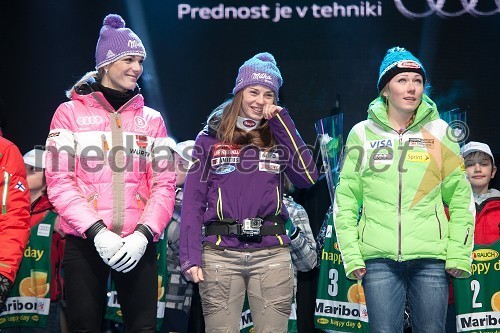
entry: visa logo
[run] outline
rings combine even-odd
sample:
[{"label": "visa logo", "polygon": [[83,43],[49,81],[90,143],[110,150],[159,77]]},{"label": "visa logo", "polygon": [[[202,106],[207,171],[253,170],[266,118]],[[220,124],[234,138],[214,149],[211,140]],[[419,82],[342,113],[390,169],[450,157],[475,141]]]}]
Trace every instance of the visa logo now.
[{"label": "visa logo", "polygon": [[393,143],[392,139],[381,139],[383,140],[371,141],[367,142],[369,143],[370,148],[374,149],[377,148],[393,147]]}]

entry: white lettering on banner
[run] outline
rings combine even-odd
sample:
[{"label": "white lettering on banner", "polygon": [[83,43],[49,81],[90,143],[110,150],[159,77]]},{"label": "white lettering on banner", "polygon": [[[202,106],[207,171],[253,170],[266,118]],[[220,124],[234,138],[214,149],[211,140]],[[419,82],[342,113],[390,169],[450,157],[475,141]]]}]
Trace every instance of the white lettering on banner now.
[{"label": "white lettering on banner", "polygon": [[368,322],[368,315],[366,305],[361,304],[321,299],[317,299],[315,309],[315,316],[321,316],[338,318],[342,319],[359,320],[364,322]]},{"label": "white lettering on banner", "polygon": [[472,313],[460,315],[457,315],[456,319],[457,321],[457,332],[461,332],[474,331],[485,329],[496,329],[500,328],[500,312],[478,312],[476,313]]},{"label": "white lettering on banner", "polygon": [[4,310],[1,315],[15,314],[18,313],[36,313],[44,315],[48,315],[50,307],[50,298],[46,298],[26,297],[21,296],[19,297],[9,297],[6,301]]},{"label": "white lettering on banner", "polygon": [[[475,8],[480,1],[474,0],[460,0],[461,8],[456,11],[445,11],[446,0],[421,0],[418,2],[427,2],[427,9],[421,12],[414,12],[410,10],[403,4],[403,0],[394,0],[396,8],[405,16],[409,18],[424,18],[436,14],[441,17],[457,17],[465,14],[469,14],[473,16],[488,16],[498,14],[500,13],[500,0],[491,1],[492,5],[490,10],[479,10]],[[415,8],[415,0],[408,0],[408,3],[412,3],[412,8]]]},{"label": "white lettering on banner", "polygon": [[226,6],[221,3],[214,7],[194,7],[186,3],[178,5],[178,20],[189,19],[193,20],[197,19],[208,20],[253,20],[266,19],[276,23],[282,20],[291,19],[296,16],[300,19],[304,18],[308,15],[313,18],[318,19],[344,17],[382,17],[382,1],[354,1],[350,4],[334,2],[329,5],[324,5],[320,6],[316,4],[309,6],[285,6],[277,2],[273,9],[269,6],[265,4],[250,7],[244,6],[237,7],[231,6]]}]

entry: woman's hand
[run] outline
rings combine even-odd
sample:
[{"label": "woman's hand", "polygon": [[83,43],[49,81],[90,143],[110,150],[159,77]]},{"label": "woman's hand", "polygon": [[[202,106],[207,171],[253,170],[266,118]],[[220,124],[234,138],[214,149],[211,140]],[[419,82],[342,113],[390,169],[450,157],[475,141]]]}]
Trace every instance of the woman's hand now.
[{"label": "woman's hand", "polygon": [[283,109],[282,107],[272,104],[265,104],[263,110],[263,115],[264,119],[268,120],[275,116],[278,113]]},{"label": "woman's hand", "polygon": [[359,268],[361,269],[356,269],[353,273],[359,281],[360,280],[361,280],[366,273],[366,268]]},{"label": "woman's hand", "polygon": [[198,266],[194,266],[185,271],[184,275],[185,275],[187,279],[195,283],[203,282],[204,280],[202,270],[202,268]]},{"label": "woman's hand", "polygon": [[462,275],[463,271],[460,269],[456,269],[456,268],[454,269],[446,269],[446,270],[448,273],[449,274],[453,277],[458,277]]}]

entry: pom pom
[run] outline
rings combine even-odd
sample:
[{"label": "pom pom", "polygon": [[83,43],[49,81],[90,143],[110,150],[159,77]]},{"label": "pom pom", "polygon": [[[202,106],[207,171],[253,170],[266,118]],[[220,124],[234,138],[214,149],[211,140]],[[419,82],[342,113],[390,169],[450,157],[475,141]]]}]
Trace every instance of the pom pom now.
[{"label": "pom pom", "polygon": [[103,25],[106,26],[106,25],[111,27],[115,29],[122,28],[126,27],[125,26],[125,22],[121,16],[116,14],[109,14],[104,18]]},{"label": "pom pom", "polygon": [[254,57],[262,61],[274,63],[272,64],[276,65],[276,63],[275,58],[271,54],[267,52],[263,52],[256,55]]},{"label": "pom pom", "polygon": [[401,47],[392,47],[394,48],[390,48],[387,52],[387,54],[399,52],[407,52],[407,50],[405,48]]}]

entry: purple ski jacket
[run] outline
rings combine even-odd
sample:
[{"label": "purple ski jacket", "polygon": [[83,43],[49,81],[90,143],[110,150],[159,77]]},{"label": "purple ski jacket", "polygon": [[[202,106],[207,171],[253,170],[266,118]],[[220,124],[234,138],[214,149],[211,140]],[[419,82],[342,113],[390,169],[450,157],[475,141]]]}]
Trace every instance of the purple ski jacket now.
[{"label": "purple ski jacket", "polygon": [[[202,225],[209,225],[211,221],[231,218],[241,220],[258,216],[279,215],[285,220],[289,217],[282,199],[283,173],[299,188],[309,188],[317,181],[318,173],[312,155],[300,136],[287,110],[283,109],[269,120],[270,129],[277,142],[276,146],[271,149],[263,149],[253,145],[241,146],[222,143],[216,139],[214,129],[207,127],[197,136],[193,153],[193,163],[186,178],[181,214],[182,218],[180,237],[180,264],[183,272],[194,266],[202,266],[202,246],[205,241],[224,248],[241,249],[262,248],[289,244],[291,239],[286,235],[262,236],[262,242],[240,242],[236,235],[218,235],[202,236]],[[274,225],[274,222],[266,221],[262,225]]]}]

